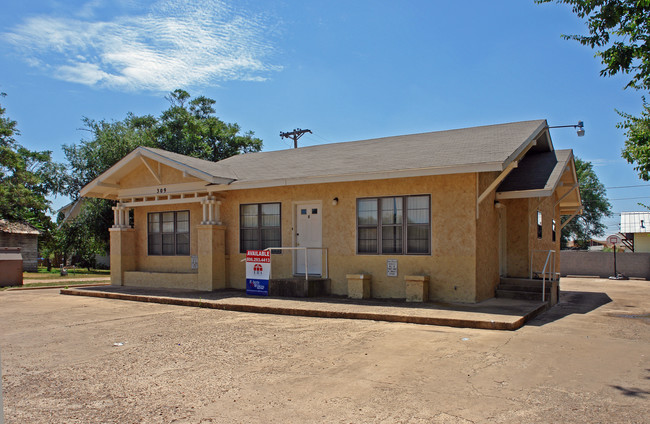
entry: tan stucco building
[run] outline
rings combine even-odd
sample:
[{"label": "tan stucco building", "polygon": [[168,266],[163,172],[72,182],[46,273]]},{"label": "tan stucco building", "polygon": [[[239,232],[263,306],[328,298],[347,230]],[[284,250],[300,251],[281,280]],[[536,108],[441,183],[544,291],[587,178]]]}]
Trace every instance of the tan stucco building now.
[{"label": "tan stucco building", "polygon": [[[151,148],[139,147],[83,189],[81,196],[116,199],[115,224],[111,230],[111,284],[212,290],[224,288],[244,289],[246,284],[244,260],[246,251],[274,247],[297,248],[310,247],[305,262],[305,249],[275,251],[272,255],[272,278],[284,278],[306,274],[330,278],[328,287],[333,295],[350,295],[349,276],[370,278],[370,296],[377,298],[407,298],[407,280],[419,280],[425,285],[424,300],[476,302],[493,297],[502,276],[527,278],[543,269],[550,250],[559,251],[560,216],[577,214],[581,207],[572,151],[554,151],[546,120],[522,122],[239,155],[215,163]],[[555,256],[555,271],[559,273],[559,255]]]}]

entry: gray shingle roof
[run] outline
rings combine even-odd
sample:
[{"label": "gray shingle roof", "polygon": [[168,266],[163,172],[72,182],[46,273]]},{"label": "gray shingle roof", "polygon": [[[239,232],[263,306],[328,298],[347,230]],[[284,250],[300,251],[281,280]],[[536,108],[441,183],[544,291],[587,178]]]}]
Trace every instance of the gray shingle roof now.
[{"label": "gray shingle roof", "polygon": [[502,165],[520,148],[524,147],[540,129],[546,125],[545,119],[504,124],[390,137],[350,142],[327,144],[279,151],[252,153],[235,156],[213,164],[212,173],[219,176],[234,175],[238,182],[283,178],[293,178],[355,174],[369,172],[408,170],[427,168],[448,168],[492,163]]},{"label": "gray shingle roof", "polygon": [[217,162],[208,161],[148,147],[139,147],[82,189],[81,195],[103,197],[116,190],[109,185],[118,182],[121,174],[129,172],[138,156],[145,156],[183,170],[209,184],[217,184],[222,189],[228,189],[323,182],[344,181],[472,172],[501,171],[536,139],[537,144],[530,152],[541,152],[553,150],[549,139],[544,135],[547,124],[545,120],[535,120],[502,124],[329,144],[277,151],[242,154]]}]

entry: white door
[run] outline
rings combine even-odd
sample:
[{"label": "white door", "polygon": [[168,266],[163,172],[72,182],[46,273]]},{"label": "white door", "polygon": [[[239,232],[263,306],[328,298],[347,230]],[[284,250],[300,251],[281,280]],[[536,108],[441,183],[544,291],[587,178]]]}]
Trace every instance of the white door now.
[{"label": "white door", "polygon": [[[321,205],[317,203],[296,204],[296,247],[322,247],[322,228]],[[307,249],[308,269],[308,274],[317,275],[322,275],[322,251],[319,249]],[[296,274],[305,274],[305,250],[297,250],[295,266]]]}]

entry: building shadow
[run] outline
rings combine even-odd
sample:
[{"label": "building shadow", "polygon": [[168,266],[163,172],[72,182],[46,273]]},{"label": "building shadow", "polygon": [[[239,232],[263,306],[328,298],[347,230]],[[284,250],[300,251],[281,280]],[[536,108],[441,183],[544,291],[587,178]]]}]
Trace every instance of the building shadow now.
[{"label": "building shadow", "polygon": [[527,323],[527,325],[534,326],[541,326],[558,320],[573,314],[585,314],[613,301],[606,293],[594,292],[561,291],[559,302],[554,306]]}]

